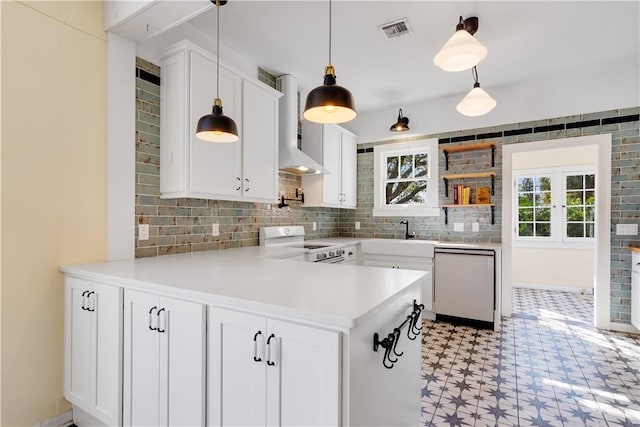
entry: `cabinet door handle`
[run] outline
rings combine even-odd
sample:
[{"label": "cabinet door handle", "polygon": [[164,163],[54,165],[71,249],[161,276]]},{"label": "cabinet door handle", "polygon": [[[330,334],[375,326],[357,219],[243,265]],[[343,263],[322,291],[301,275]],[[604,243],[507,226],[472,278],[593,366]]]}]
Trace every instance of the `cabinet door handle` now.
[{"label": "cabinet door handle", "polygon": [[241,188],[241,183],[242,181],[240,177],[236,177],[237,182],[238,180],[238,185],[236,189],[236,191],[239,191]]},{"label": "cabinet door handle", "polygon": [[90,291],[87,295],[87,311],[94,312],[95,312],[95,293],[94,291]]},{"label": "cabinet door handle", "polygon": [[261,362],[263,358],[259,357],[258,356],[258,346],[257,339],[259,335],[263,335],[261,331],[257,331],[253,338],[254,345],[254,349],[253,360],[256,362]]},{"label": "cabinet door handle", "polygon": [[[158,321],[157,325],[158,323],[157,331],[160,333],[165,333],[166,331],[167,317],[165,308],[161,308],[157,313]],[[161,314],[164,313],[164,316],[162,316],[163,320],[163,327],[162,329],[160,328]]]},{"label": "cabinet door handle", "polygon": [[151,331],[157,331],[158,328],[153,326],[153,311],[157,310],[157,309],[156,305],[149,310],[149,324],[148,326]]},{"label": "cabinet door handle", "polygon": [[276,337],[275,336],[274,334],[271,334],[268,339],[267,342],[266,347],[267,345],[267,362],[266,360],[267,365],[272,366],[274,366],[276,362],[271,360],[272,355],[271,346],[271,340]]},{"label": "cabinet door handle", "polygon": [[82,298],[82,304],[81,306],[82,310],[88,311],[88,305],[86,302],[86,295],[90,292],[89,290],[85,290],[82,294],[81,296]]}]

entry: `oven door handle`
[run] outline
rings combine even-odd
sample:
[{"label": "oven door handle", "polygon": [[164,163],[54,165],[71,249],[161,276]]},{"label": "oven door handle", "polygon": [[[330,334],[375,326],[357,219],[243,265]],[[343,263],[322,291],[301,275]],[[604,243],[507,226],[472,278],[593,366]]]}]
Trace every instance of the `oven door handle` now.
[{"label": "oven door handle", "polygon": [[345,261],[345,258],[342,256],[338,256],[340,257],[336,257],[319,260],[314,261],[314,262],[319,263],[327,263],[332,264],[337,263],[341,263]]}]

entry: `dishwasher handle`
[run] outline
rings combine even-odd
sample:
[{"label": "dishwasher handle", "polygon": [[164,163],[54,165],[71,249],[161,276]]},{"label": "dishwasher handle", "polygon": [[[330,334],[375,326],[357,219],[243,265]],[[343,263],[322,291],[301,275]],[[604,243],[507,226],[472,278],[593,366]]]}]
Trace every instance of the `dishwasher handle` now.
[{"label": "dishwasher handle", "polygon": [[434,256],[440,254],[450,254],[469,255],[488,256],[492,257],[495,256],[495,250],[491,249],[474,249],[452,248],[434,248]]}]

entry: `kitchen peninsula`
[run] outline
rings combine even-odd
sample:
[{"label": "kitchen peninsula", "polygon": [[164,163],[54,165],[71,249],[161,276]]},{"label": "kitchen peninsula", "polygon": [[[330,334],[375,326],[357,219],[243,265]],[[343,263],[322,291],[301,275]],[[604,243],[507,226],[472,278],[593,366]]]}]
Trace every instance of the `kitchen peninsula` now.
[{"label": "kitchen peninsula", "polygon": [[[214,252],[206,252],[62,267],[65,277],[65,396],[76,406],[76,414],[112,425],[206,425],[280,425],[416,425],[420,412],[420,307],[423,272],[343,265],[339,266],[279,259],[296,255],[297,248],[250,247]],[[374,335],[378,332],[381,341],[374,352]]]}]

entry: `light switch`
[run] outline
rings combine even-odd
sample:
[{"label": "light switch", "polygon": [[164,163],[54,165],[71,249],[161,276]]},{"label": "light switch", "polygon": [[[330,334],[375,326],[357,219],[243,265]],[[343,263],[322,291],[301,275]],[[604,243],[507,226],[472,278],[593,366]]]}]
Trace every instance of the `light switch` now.
[{"label": "light switch", "polygon": [[616,235],[630,235],[634,236],[638,235],[638,224],[617,224],[616,227]]},{"label": "light switch", "polygon": [[220,232],[219,224],[215,223],[216,224],[212,224],[212,236],[219,236]]},{"label": "light switch", "polygon": [[473,222],[472,225],[472,231],[475,232],[479,232],[479,223],[477,222]]},{"label": "light switch", "polygon": [[360,223],[361,222],[357,221],[355,223],[355,228],[356,230],[360,230]]},{"label": "light switch", "polygon": [[315,221],[312,223],[312,227],[313,231],[316,231],[317,229],[317,224]]},{"label": "light switch", "polygon": [[454,223],[454,232],[464,232],[464,223]]},{"label": "light switch", "polygon": [[139,224],[138,227],[138,237],[140,241],[147,240],[149,240],[149,224]]}]

